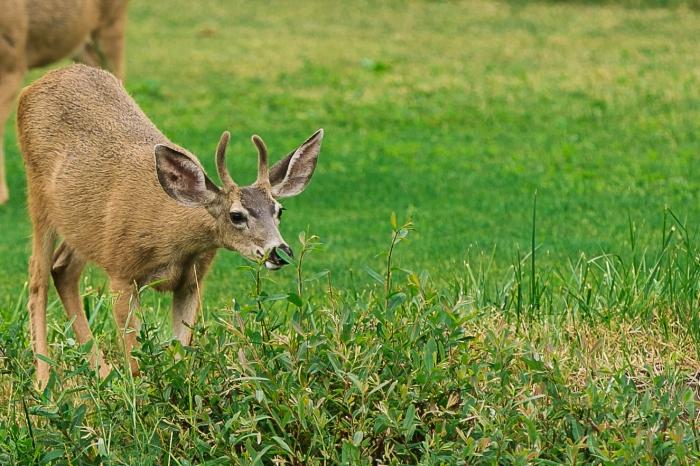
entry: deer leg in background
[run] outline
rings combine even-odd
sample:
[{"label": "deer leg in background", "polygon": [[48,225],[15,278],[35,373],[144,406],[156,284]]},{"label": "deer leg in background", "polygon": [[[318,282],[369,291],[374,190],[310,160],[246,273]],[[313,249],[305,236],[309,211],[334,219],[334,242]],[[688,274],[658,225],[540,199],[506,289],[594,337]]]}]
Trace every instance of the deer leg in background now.
[{"label": "deer leg in background", "polygon": [[84,312],[82,300],[79,291],[79,282],[81,273],[85,266],[86,261],[76,255],[66,243],[62,243],[54,255],[52,270],[53,281],[67,315],[73,321],[72,327],[78,340],[81,345],[93,340],[90,358],[91,367],[98,369],[101,377],[106,377],[111,369],[104,361],[102,353],[98,348]]},{"label": "deer leg in background", "polygon": [[89,42],[85,44],[84,48],[80,54],[75,58],[85,64],[109,70],[122,81],[124,78],[124,59],[125,37],[126,15],[126,5],[124,5],[123,11],[118,14],[116,18],[102,26],[92,34]]},{"label": "deer leg in background", "polygon": [[[6,122],[13,107],[15,97],[23,81],[26,71],[23,66],[11,70],[0,68],[0,204],[6,203],[9,198],[9,193],[6,178],[6,165],[4,153],[4,137]],[[0,56],[0,65],[2,61]]]}]

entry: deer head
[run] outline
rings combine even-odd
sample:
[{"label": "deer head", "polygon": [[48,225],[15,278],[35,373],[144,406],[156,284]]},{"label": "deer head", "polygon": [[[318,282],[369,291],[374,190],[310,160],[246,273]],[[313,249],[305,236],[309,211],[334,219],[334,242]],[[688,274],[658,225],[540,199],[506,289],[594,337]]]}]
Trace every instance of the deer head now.
[{"label": "deer head", "polygon": [[284,209],[277,199],[295,196],[306,188],[315,170],[324,130],[319,129],[297,148],[269,169],[267,147],[259,136],[253,136],[252,140],[258,151],[258,171],[256,183],[240,188],[230,175],[226,163],[226,150],[230,136],[228,132],[223,132],[217,148],[216,157],[217,170],[222,186],[218,187],[208,177],[200,165],[188,155],[168,146],[161,144],[155,146],[156,169],[159,182],[165,192],[183,206],[194,208],[203,207],[213,218],[216,225],[214,242],[217,246],[236,251],[250,259],[265,259],[265,266],[269,269],[278,269],[287,263],[277,252],[281,251],[292,257],[292,251],[280,234],[278,226]]}]

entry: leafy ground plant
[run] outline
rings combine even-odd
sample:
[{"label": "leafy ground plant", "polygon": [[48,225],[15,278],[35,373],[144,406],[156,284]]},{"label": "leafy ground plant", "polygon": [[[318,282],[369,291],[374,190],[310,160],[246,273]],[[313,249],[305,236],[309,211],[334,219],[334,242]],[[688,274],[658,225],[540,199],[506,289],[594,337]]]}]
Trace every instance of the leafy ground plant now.
[{"label": "leafy ground plant", "polygon": [[[2,407],[0,413],[0,462],[22,464],[316,464],[637,463],[693,462],[700,459],[697,430],[698,384],[697,320],[690,316],[700,296],[696,279],[700,271],[697,251],[678,224],[668,225],[661,251],[631,256],[629,265],[619,256],[577,260],[566,271],[534,270],[532,274],[520,274],[516,263],[505,279],[489,272],[489,258],[474,258],[459,279],[445,283],[395,265],[398,239],[408,239],[413,223],[399,224],[394,217],[384,273],[372,272],[379,283],[361,290],[335,288],[329,275],[305,277],[301,258],[320,247],[317,237],[303,233],[295,288],[277,293],[257,264],[244,267],[251,275],[250,296],[221,309],[211,309],[195,328],[195,343],[188,348],[164,337],[168,331],[150,314],[145,315],[137,355],[144,375],[135,378],[117,368],[107,380],[98,380],[85,362],[89,347],[76,345],[68,326],[56,328],[52,363],[55,369],[47,389],[39,394],[32,385],[24,316],[2,324]],[[517,301],[521,289],[532,289],[524,277],[537,279],[542,295]],[[87,292],[85,299],[93,310],[103,298],[99,292]],[[109,357],[119,358],[114,344]]]}]

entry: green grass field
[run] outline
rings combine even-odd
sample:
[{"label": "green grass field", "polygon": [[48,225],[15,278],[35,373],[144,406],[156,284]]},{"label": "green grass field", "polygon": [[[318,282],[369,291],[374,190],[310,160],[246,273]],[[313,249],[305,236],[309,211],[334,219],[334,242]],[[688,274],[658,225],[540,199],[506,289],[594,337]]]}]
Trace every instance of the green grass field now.
[{"label": "green grass field", "polygon": [[[326,132],[316,175],[304,194],[288,201],[281,232],[298,253],[300,231],[319,236],[321,244],[302,263],[275,273],[260,271],[230,252],[221,251],[206,283],[204,310],[192,349],[170,343],[168,298],[144,289],[141,364],[145,375],[134,379],[118,368],[105,382],[93,378],[53,292],[49,314],[55,375],[44,394],[32,389],[32,356],[28,344],[25,283],[31,231],[25,207],[23,170],[13,128],[6,141],[12,202],[0,210],[0,464],[364,464],[693,463],[700,460],[698,422],[700,345],[700,252],[695,243],[700,215],[700,15],[694,2],[638,7],[592,2],[356,2],[334,5],[323,2],[133,2],[129,14],[126,87],[155,124],[173,141],[194,151],[212,174],[214,148],[223,129],[232,131],[231,170],[237,182],[253,182],[256,161],[249,135],[259,133],[277,159],[321,126]],[[85,302],[98,341],[112,361],[121,361],[104,274],[92,268],[84,279]],[[401,240],[387,264],[393,234]]]}]

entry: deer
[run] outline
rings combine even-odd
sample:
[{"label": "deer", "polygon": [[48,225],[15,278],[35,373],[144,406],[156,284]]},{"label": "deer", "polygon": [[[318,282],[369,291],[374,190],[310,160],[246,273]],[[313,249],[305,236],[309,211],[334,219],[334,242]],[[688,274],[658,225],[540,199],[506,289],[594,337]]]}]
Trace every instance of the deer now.
[{"label": "deer", "polygon": [[[137,343],[139,299],[139,288],[147,286],[173,294],[172,317],[174,337],[184,345],[190,345],[195,319],[201,305],[199,295],[204,278],[218,250],[227,248],[274,271],[284,266],[294,253],[278,231],[283,208],[278,199],[296,196],[307,187],[316,167],[324,132],[320,129],[268,169],[268,148],[259,136],[251,137],[258,154],[257,179],[252,185],[240,186],[230,176],[225,158],[230,132],[223,132],[216,149],[216,169],[222,186],[218,186],[207,176],[197,156],[170,141],[157,129],[111,73],[95,68],[77,64],[50,72],[23,90],[18,101],[17,127],[27,178],[27,203],[32,225],[32,248],[29,262],[28,301],[31,343],[35,356],[37,386],[45,387],[51,370],[44,357],[48,357],[46,311],[50,276],[79,343],[95,342],[83,310],[79,287],[81,273],[88,261],[107,271],[113,299],[113,313],[132,374],[139,374],[138,364],[131,353]],[[89,353],[90,364],[102,378],[112,370],[94,343]]]},{"label": "deer", "polygon": [[71,56],[79,62],[108,69],[122,80],[124,76],[124,42],[128,0],[2,0],[0,10],[0,204],[7,203],[9,196],[5,171],[4,148],[4,132],[7,120],[13,107],[14,99],[21,87],[28,70],[47,65]]}]

